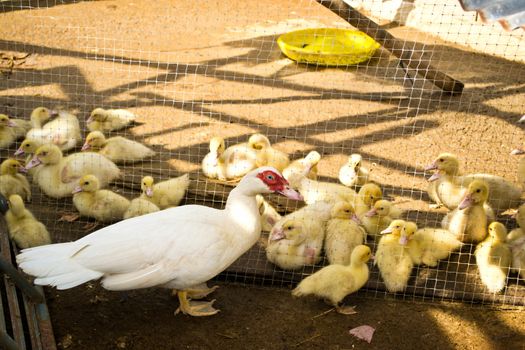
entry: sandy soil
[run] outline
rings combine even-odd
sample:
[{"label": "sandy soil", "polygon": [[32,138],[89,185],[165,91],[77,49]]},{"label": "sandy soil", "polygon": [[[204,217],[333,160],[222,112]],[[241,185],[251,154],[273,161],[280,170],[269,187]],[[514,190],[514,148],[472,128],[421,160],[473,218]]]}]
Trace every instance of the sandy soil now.
[{"label": "sandy soil", "polygon": [[[191,171],[194,187],[207,189],[206,195],[196,190],[189,193],[185,203],[204,202],[221,207],[225,190],[205,181],[198,172],[200,160],[206,154],[208,141],[214,134],[224,135],[228,144],[246,139],[255,130],[267,134],[276,147],[298,157],[315,148],[324,155],[319,167],[323,179],[333,181],[349,153],[361,152],[374,180],[382,185],[385,193],[421,225],[435,225],[446,211],[429,209],[424,168],[439,152],[454,152],[461,158],[464,172],[491,172],[516,182],[517,157],[509,155],[510,150],[523,145],[523,127],[515,123],[524,110],[525,90],[525,65],[450,44],[410,28],[392,28],[391,33],[423,51],[434,66],[466,84],[463,95],[450,97],[420,79],[408,79],[396,60],[382,49],[367,63],[343,69],[299,65],[282,56],[275,42],[279,34],[295,29],[322,26],[345,26],[343,21],[320,6],[305,0],[284,1],[270,0],[241,3],[229,0],[208,2],[176,1],[102,1],[61,4],[44,8],[36,2],[1,2],[0,44],[2,76],[0,80],[0,112],[26,119],[33,108],[42,105],[73,110],[83,120],[95,106],[127,108],[139,115],[139,125],[118,133],[147,143],[159,152],[159,156],[137,167],[126,167],[126,182],[113,188],[130,197],[137,196],[137,184],[144,173],[155,173],[164,178]],[[103,292],[96,284],[61,292],[47,290],[57,339],[63,347],[78,348],[295,348],[331,348],[371,347],[350,337],[348,329],[366,323],[378,329],[371,348],[460,348],[471,349],[520,348],[525,331],[522,311],[469,305],[475,299],[495,300],[482,289],[474,269],[450,275],[457,266],[471,267],[471,246],[435,270],[415,270],[412,290],[393,299],[383,291],[377,271],[371,276],[371,289],[348,301],[358,305],[359,314],[347,318],[333,313],[311,320],[328,308],[316,300],[293,300],[287,290],[254,288],[268,281],[283,288],[312,270],[285,277],[265,262],[261,248],[257,246],[227,278],[245,283],[241,286],[226,284],[215,295],[223,312],[215,318],[197,319],[172,315],[177,303],[164,291],[133,291],[123,303],[120,294]],[[74,224],[56,222],[61,210],[71,210],[71,202],[46,199],[36,190],[31,207],[48,226],[57,242],[82,237],[84,220]],[[525,286],[513,278],[506,295],[495,298],[511,304],[523,303]],[[437,292],[434,302],[421,303],[416,295]],[[275,273],[262,280],[249,277],[262,264],[260,271]],[[448,295],[464,300],[466,304],[438,302]],[[13,153],[17,145],[0,152],[2,159]],[[506,216],[500,218],[510,228],[516,224]],[[165,160],[170,167],[159,166]]]}]

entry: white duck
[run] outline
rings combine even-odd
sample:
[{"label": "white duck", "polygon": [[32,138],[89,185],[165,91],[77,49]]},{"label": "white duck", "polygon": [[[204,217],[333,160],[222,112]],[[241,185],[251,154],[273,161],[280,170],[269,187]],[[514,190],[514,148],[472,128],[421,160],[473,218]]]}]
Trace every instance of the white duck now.
[{"label": "white duck", "polygon": [[91,112],[90,116],[86,122],[87,124],[87,128],[91,131],[97,131],[106,132],[119,130],[124,128],[128,126],[135,121],[136,117],[132,112],[122,109],[110,109],[96,108]]},{"label": "white duck", "polygon": [[[30,119],[31,119],[32,129],[27,132],[26,139],[36,140],[43,144],[48,143],[52,143],[58,146],[63,152],[74,148],[81,139],[80,125],[76,116],[65,111],[51,111],[44,107],[38,107],[32,111]],[[56,115],[56,118],[51,121],[48,120]]]},{"label": "white duck", "polygon": [[305,174],[308,178],[312,180],[316,180],[318,172],[317,165],[321,159],[321,155],[316,151],[311,151],[303,158],[292,161],[283,171],[283,175],[287,180],[292,173],[296,173]]},{"label": "white duck", "polygon": [[78,181],[83,175],[92,174],[99,179],[101,187],[105,187],[109,182],[120,176],[120,171],[115,164],[103,156],[93,152],[83,153],[74,153],[64,158],[61,151],[56,145],[50,144],[45,144],[38,148],[32,160],[26,165],[26,169],[31,169],[35,167],[42,167],[39,171],[34,173],[34,179],[46,195],[55,198],[60,198],[70,196]]},{"label": "white duck", "polygon": [[196,316],[212,315],[219,312],[212,307],[213,302],[193,304],[187,299],[187,289],[201,285],[227,268],[259,240],[261,229],[260,217],[255,198],[256,194],[279,193],[295,200],[302,199],[298,193],[289,188],[288,183],[275,168],[264,167],[249,172],[229,194],[225,209],[221,210],[197,205],[181,206],[122,221],[94,232],[74,242],[50,245],[25,250],[16,257],[19,267],[27,273],[37,277],[34,284],[55,286],[59,289],[68,289],[89,281],[101,278],[103,287],[110,290],[125,290],[155,287],[178,289],[178,296],[181,303],[180,310],[184,313]]},{"label": "white duck", "polygon": [[343,165],[340,169],[339,174],[339,178],[340,182],[346,186],[351,187],[362,186],[368,182],[369,173],[368,169],[362,166],[362,156],[359,154],[352,154],[349,158],[347,163]]}]

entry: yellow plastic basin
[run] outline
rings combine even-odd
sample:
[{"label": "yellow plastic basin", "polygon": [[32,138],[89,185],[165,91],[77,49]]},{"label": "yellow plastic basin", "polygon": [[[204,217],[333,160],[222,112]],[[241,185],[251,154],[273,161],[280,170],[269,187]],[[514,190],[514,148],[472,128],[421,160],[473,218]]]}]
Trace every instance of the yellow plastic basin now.
[{"label": "yellow plastic basin", "polygon": [[286,33],[280,36],[277,40],[279,47],[286,56],[298,62],[330,66],[353,65],[369,60],[374,53],[380,46],[377,42],[363,32],[356,30],[329,28],[312,28]]}]

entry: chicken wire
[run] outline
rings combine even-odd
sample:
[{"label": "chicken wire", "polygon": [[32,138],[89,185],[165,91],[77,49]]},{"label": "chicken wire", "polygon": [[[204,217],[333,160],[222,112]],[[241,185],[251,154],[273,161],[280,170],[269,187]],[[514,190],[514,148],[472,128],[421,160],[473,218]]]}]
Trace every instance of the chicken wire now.
[{"label": "chicken wire", "polygon": [[[525,81],[523,31],[506,32],[496,24],[481,24],[474,13],[464,12],[455,1],[353,1],[349,3],[390,31],[407,49],[421,54],[421,61],[465,83],[464,93],[452,97],[418,75],[385,49],[379,49],[370,60],[353,66],[328,67],[299,64],[282,55],[276,42],[278,35],[297,29],[321,27],[350,28],[349,24],[313,0],[278,1],[266,0],[230,8],[220,3],[167,2],[148,3],[152,11],[137,13],[144,2],[0,1],[2,72],[0,100],[3,114],[27,120],[33,108],[40,106],[63,109],[78,115],[85,136],[85,120],[93,108],[127,108],[138,116],[138,123],[130,128],[112,133],[143,142],[158,152],[156,156],[139,163],[123,166],[124,177],[111,185],[111,189],[131,199],[140,194],[140,179],[147,174],[163,180],[189,172],[192,182],[183,202],[222,207],[232,185],[204,178],[199,164],[208,151],[211,136],[224,136],[227,145],[243,142],[256,131],[267,135],[274,146],[296,159],[315,149],[323,156],[319,166],[320,180],[337,182],[338,171],[352,152],[361,154],[374,182],[379,183],[385,196],[406,211],[404,217],[424,226],[438,227],[447,210],[432,210],[426,190],[429,173],[423,170],[441,151],[458,155],[464,173],[481,172],[492,173],[517,183],[517,158],[508,152],[523,145],[523,129],[516,123],[523,112]],[[397,298],[441,300],[453,298],[468,302],[523,304],[525,287],[514,272],[509,275],[506,289],[500,295],[487,292],[479,278],[473,253],[475,246],[470,243],[434,268],[415,266],[405,292],[395,294]],[[258,244],[217,278],[249,284],[290,287],[326,263],[284,272],[265,259],[266,232]],[[75,212],[70,199],[49,199],[33,184],[33,201],[27,206],[47,226],[55,242],[71,241],[87,234],[83,225],[94,221],[83,217],[72,223],[58,220],[65,213]],[[359,293],[376,297],[388,295],[377,268],[372,265],[369,282]],[[293,209],[295,204],[272,196],[270,200],[281,212]],[[505,215],[497,217],[510,230],[516,226],[515,220]],[[2,160],[14,153],[20,141],[1,153]],[[184,24],[182,33],[171,25],[174,21]],[[377,243],[368,242],[374,252]]]}]

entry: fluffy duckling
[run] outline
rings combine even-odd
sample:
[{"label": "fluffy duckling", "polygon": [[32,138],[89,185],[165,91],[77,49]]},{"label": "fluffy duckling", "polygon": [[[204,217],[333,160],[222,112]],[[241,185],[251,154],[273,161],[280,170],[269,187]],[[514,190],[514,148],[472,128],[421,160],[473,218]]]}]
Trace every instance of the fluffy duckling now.
[{"label": "fluffy duckling", "polygon": [[110,109],[96,108],[91,112],[90,117],[86,120],[87,128],[91,131],[96,131],[107,132],[119,130],[125,128],[131,124],[135,121],[136,117],[132,112],[122,109]]},{"label": "fluffy duckling", "polygon": [[351,203],[355,203],[357,195],[355,191],[343,185],[335,183],[325,182],[308,179],[304,174],[292,173],[288,180],[291,186],[299,191],[307,204],[312,204],[321,201],[323,201],[334,204],[339,201],[346,201]]},{"label": "fluffy duckling", "polygon": [[237,180],[249,172],[257,167],[257,153],[250,147],[248,143],[242,143],[231,146],[226,149],[224,139],[220,137],[213,137],[210,141],[209,148],[210,152],[205,156],[202,162],[202,168],[204,175],[209,178],[223,180],[221,181]]},{"label": "fluffy duckling", "polygon": [[38,221],[30,211],[25,208],[22,198],[18,195],[14,194],[9,197],[9,203],[10,207],[5,216],[10,238],[15,241],[15,242],[19,248],[24,249],[42,245],[51,244],[51,240],[50,235],[45,226],[45,225]]},{"label": "fluffy duckling", "polygon": [[340,306],[340,302],[348,295],[354,293],[365,285],[369,278],[369,270],[367,263],[372,255],[370,248],[365,245],[359,245],[352,251],[350,265],[345,265],[333,264],[323,268],[312,275],[305,278],[299,284],[292,292],[292,296],[299,297],[309,295],[314,295],[328,300],[336,309],[339,313],[346,314],[351,314],[356,312],[351,307]]},{"label": "fluffy duckling", "polygon": [[271,231],[269,237],[268,245],[266,249],[267,259],[274,264],[285,270],[294,270],[302,267],[306,265],[314,265],[320,261],[324,231],[318,227],[309,227],[309,225],[314,223],[314,220],[302,221],[291,219],[287,219],[275,225]]},{"label": "fluffy duckling", "polygon": [[262,231],[269,232],[272,230],[274,224],[278,222],[282,217],[272,205],[266,201],[262,195],[257,195],[256,197],[257,203],[261,217],[261,221]]},{"label": "fluffy duckling", "polygon": [[525,280],[525,230],[524,232],[525,224],[525,204],[522,204],[515,215],[515,217],[519,227],[514,229],[508,234],[506,238],[506,242],[510,248],[512,253],[512,270],[520,274],[521,279]]},{"label": "fluffy duckling", "polygon": [[140,216],[159,211],[159,207],[153,203],[149,201],[139,197],[139,198],[132,199],[128,208],[125,212],[123,216],[124,219],[127,219]]},{"label": "fluffy duckling", "polygon": [[110,190],[100,189],[100,182],[96,176],[89,174],[81,177],[77,185],[73,190],[73,203],[80,215],[93,218],[102,223],[115,222],[123,219],[124,214],[130,205],[130,201],[126,198]]},{"label": "fluffy duckling", "polygon": [[[353,203],[356,212],[359,217],[368,212],[372,209],[374,205],[377,201],[382,199],[382,192],[381,188],[377,185],[373,183],[367,183],[360,188],[358,195]],[[397,218],[402,214],[399,211],[399,215],[394,217]],[[392,213],[397,212],[392,209]]]},{"label": "fluffy duckling", "polygon": [[474,180],[482,180],[486,182],[490,189],[490,195],[487,202],[495,212],[501,212],[518,205],[521,195],[522,189],[501,177],[488,174],[475,174],[460,176],[459,167],[459,161],[455,155],[448,153],[442,153],[424,170],[438,170],[428,181],[436,181],[428,187],[429,195],[439,204],[441,203],[450,209],[454,209],[458,206],[464,195],[466,187]]},{"label": "fluffy duckling", "polygon": [[[20,146],[14,154],[16,156],[25,155],[24,167],[28,165],[37,149],[44,144],[39,140],[27,139],[27,138],[22,141]],[[33,177],[33,182],[37,183],[35,177],[35,173],[41,168],[36,168],[26,169],[29,174]]]},{"label": "fluffy duckling", "polygon": [[142,144],[138,142],[119,136],[108,138],[107,139],[101,131],[93,131],[88,134],[82,149],[82,151],[90,150],[103,155],[112,161],[116,164],[131,163],[136,162],[155,155],[154,151]]},{"label": "fluffy duckling", "polygon": [[387,200],[377,200],[372,209],[366,213],[360,218],[365,229],[368,234],[373,236],[377,236],[390,225],[393,220],[400,217],[402,213],[393,203]]},{"label": "fluffy duckling", "polygon": [[17,194],[24,198],[27,202],[31,200],[31,192],[30,185],[28,181],[25,176],[18,172],[23,172],[24,168],[20,162],[14,159],[8,158],[0,164],[0,193],[4,195],[7,198],[13,194]]},{"label": "fluffy duckling", "polygon": [[346,202],[338,202],[333,206],[331,213],[331,218],[327,223],[326,229],[325,252],[328,260],[330,264],[348,265],[350,262],[351,254],[354,248],[366,242],[366,233],[364,229],[359,226],[360,222],[352,205]]},{"label": "fluffy duckling", "polygon": [[316,151],[310,151],[305,158],[298,159],[293,161],[284,169],[282,173],[284,177],[288,180],[289,176],[293,173],[306,174],[306,177],[312,180],[316,180],[318,172],[317,165],[321,159],[321,155]]},{"label": "fluffy duckling", "polygon": [[489,188],[486,182],[482,180],[475,180],[469,184],[466,193],[456,209],[446,215],[442,221],[442,228],[446,229],[452,233],[456,238],[462,242],[481,242],[486,236],[488,222],[495,220],[493,214],[488,215],[484,205],[489,195]]},{"label": "fluffy duckling", "polygon": [[349,158],[347,163],[343,165],[340,169],[339,174],[339,178],[340,182],[346,186],[351,187],[362,186],[368,182],[369,173],[368,169],[362,166],[362,156],[359,154],[352,154]]},{"label": "fluffy duckling", "polygon": [[410,238],[405,230],[405,221],[401,220],[394,220],[387,228],[380,233],[384,234],[379,241],[375,256],[376,258],[375,262],[385,283],[386,287],[389,292],[401,292],[406,288],[413,266],[413,262],[408,249],[408,243]]},{"label": "fluffy duckling", "polygon": [[453,252],[460,249],[463,245],[453,234],[446,230],[435,228],[426,228],[418,229],[416,224],[413,222],[406,222],[405,227],[408,236],[411,237],[408,243],[408,250],[414,264],[419,265],[426,265],[432,267],[438,266],[439,260],[447,259],[450,255]]},{"label": "fluffy duckling", "polygon": [[255,150],[257,154],[257,167],[266,166],[270,166],[275,168],[282,172],[290,163],[289,156],[285,153],[280,151],[273,148],[269,140],[265,135],[259,134],[255,134],[250,137],[248,142],[251,148]]},{"label": "fluffy duckling", "polygon": [[33,178],[45,194],[51,197],[60,198],[71,196],[71,192],[76,186],[79,180],[83,175],[92,174],[98,178],[101,187],[105,186],[111,181],[120,176],[120,170],[113,162],[101,155],[92,152],[84,153],[74,153],[64,158],[61,151],[56,145],[50,144],[46,144],[39,147],[35,153],[31,161],[26,165],[26,169],[30,169],[36,167],[41,167],[39,171],[34,173]]},{"label": "fluffy duckling", "polygon": [[141,186],[142,193],[140,197],[153,203],[161,209],[177,206],[181,202],[190,183],[189,174],[184,174],[184,175],[158,183],[154,183],[154,179],[150,176],[146,176],[142,179]]},{"label": "fluffy duckling", "polygon": [[505,242],[507,231],[504,225],[498,222],[493,222],[489,225],[488,232],[488,237],[481,243],[477,247],[475,253],[476,261],[480,274],[481,279],[483,283],[491,293],[497,293],[501,291],[505,288],[507,277],[512,261],[512,254],[510,249]]},{"label": "fluffy duckling", "polygon": [[[38,140],[41,144],[52,143],[58,146],[63,152],[74,148],[81,139],[80,125],[76,116],[65,111],[54,112],[44,107],[38,107],[32,111],[30,119],[31,119],[32,129],[27,132],[26,139]],[[55,114],[57,117],[51,121],[49,121]]]},{"label": "fluffy duckling", "polygon": [[6,114],[0,114],[0,148],[7,148],[18,139],[24,136],[31,127],[30,122],[22,120],[16,119],[10,119]]}]

